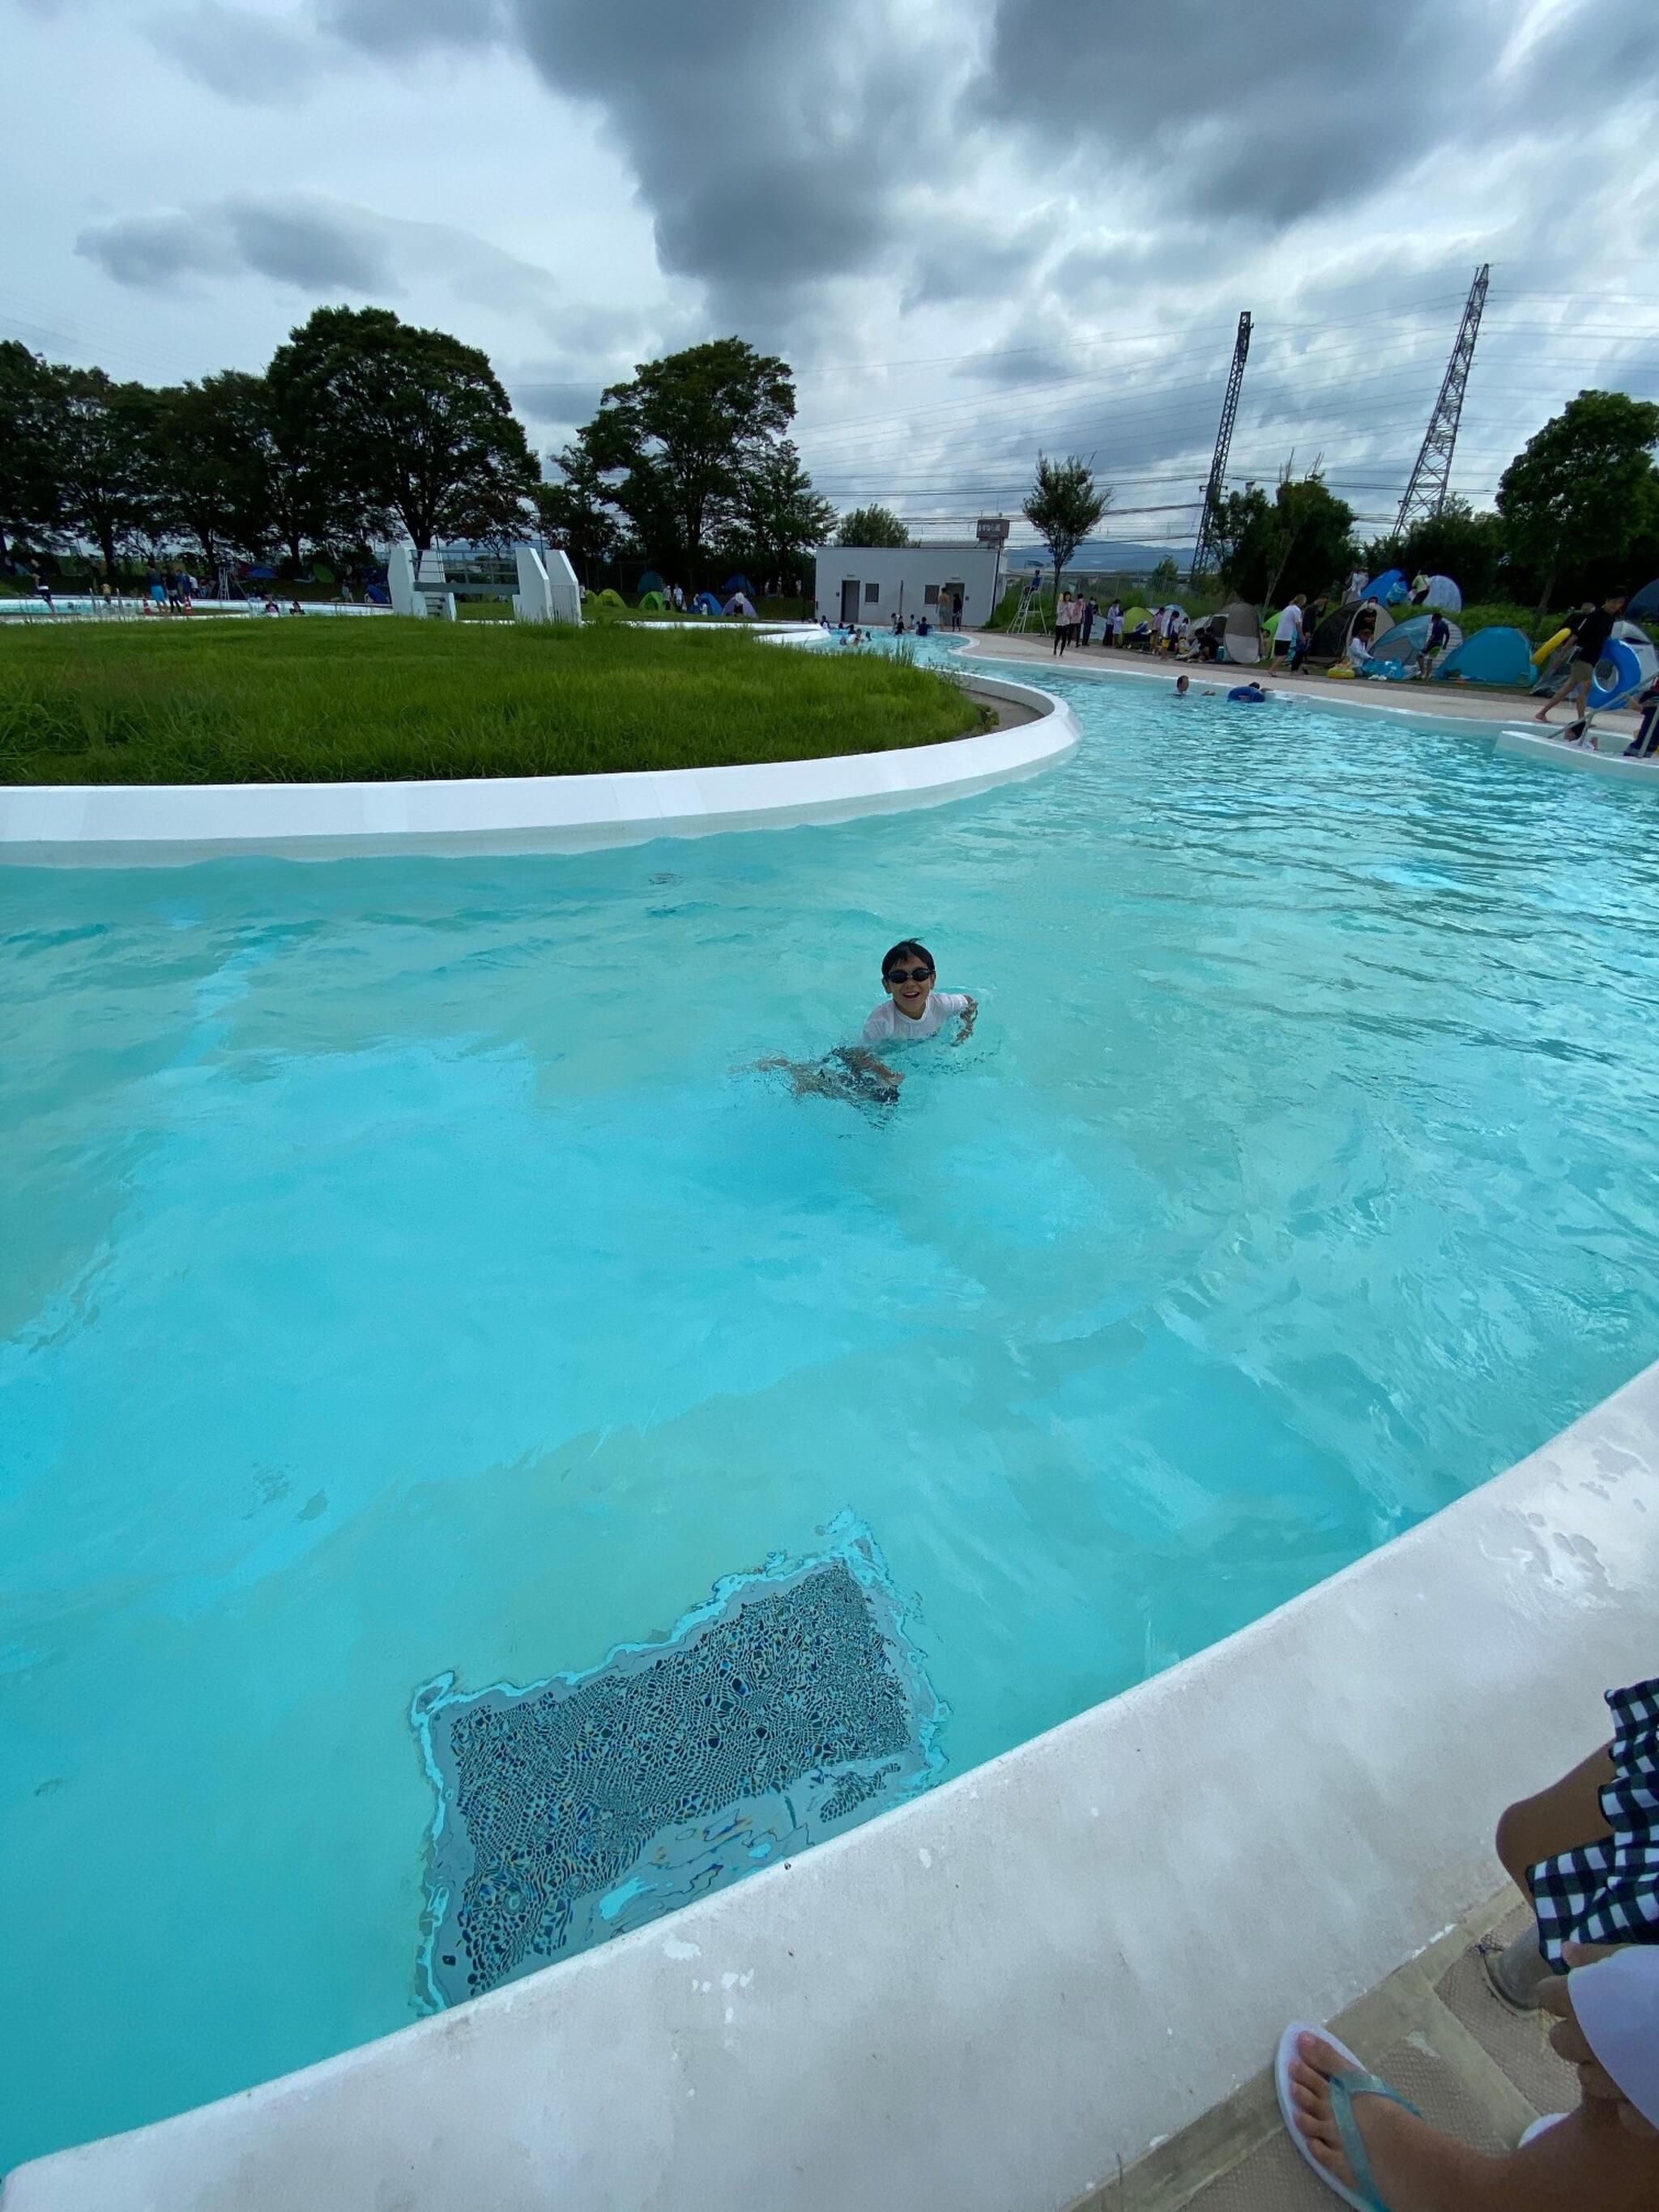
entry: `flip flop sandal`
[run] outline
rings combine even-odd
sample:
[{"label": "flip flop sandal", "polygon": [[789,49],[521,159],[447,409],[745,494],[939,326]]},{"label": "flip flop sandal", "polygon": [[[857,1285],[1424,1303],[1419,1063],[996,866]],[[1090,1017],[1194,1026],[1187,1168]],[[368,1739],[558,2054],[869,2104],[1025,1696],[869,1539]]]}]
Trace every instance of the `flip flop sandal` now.
[{"label": "flip flop sandal", "polygon": [[[1420,2118],[1416,2108],[1398,2091],[1363,2068],[1358,2059],[1328,2030],[1311,2023],[1296,2022],[1285,2029],[1275,2057],[1274,2080],[1281,2114],[1293,2145],[1313,2172],[1353,2212],[1389,2212],[1385,2202],[1377,2191],[1352,2112],[1353,2100],[1361,2095],[1378,2095],[1394,2102]],[[1290,2070],[1299,2057],[1300,2037],[1310,2033],[1319,2037],[1346,2062],[1345,2070],[1328,2077],[1334,2114],[1345,2156],[1358,2187],[1351,2190],[1319,2163],[1298,2126]]]}]

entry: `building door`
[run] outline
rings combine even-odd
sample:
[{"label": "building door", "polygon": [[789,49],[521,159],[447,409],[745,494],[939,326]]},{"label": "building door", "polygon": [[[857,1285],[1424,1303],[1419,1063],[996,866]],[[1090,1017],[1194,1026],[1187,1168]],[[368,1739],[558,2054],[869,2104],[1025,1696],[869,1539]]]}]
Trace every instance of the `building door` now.
[{"label": "building door", "polygon": [[842,626],[855,627],[859,619],[860,587],[859,579],[848,579],[842,582],[840,620]]}]

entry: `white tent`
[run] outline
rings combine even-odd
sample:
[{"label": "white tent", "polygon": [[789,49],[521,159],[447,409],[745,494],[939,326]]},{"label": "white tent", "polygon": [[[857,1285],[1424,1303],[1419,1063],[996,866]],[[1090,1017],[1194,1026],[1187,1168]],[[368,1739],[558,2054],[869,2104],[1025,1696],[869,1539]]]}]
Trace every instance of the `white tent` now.
[{"label": "white tent", "polygon": [[1450,577],[1437,574],[1429,578],[1426,593],[1420,604],[1430,608],[1437,608],[1448,613],[1461,612],[1463,603],[1460,586]]}]

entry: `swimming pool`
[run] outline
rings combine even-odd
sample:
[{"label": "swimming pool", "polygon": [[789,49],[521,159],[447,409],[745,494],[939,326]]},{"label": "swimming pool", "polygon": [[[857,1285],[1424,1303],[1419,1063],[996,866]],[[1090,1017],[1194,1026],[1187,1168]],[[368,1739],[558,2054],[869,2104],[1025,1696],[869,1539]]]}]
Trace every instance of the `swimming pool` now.
[{"label": "swimming pool", "polygon": [[[873,1714],[866,1741],[905,1785],[959,1771],[1254,1618],[1508,1463],[1659,1352],[1659,1226],[1650,1170],[1659,977],[1650,799],[1507,761],[1471,732],[1288,704],[1242,711],[1060,673],[1086,733],[1075,761],[1031,782],[919,814],[559,858],[0,874],[0,1134],[9,1169],[0,1237],[0,1538],[8,1564],[0,1790],[14,1874],[2,2161],[161,2114],[388,2030],[429,2000],[431,1775],[419,1723],[443,1698],[590,1674],[622,1646],[697,1662],[689,1634],[742,1636],[818,1576],[816,1621],[858,1581],[910,1664],[904,1715]],[[916,1056],[896,1109],[795,1098],[757,1060],[817,1052],[857,1026],[884,945],[914,931],[984,1010],[969,1045]],[[626,1925],[631,1875],[597,1903]]]}]

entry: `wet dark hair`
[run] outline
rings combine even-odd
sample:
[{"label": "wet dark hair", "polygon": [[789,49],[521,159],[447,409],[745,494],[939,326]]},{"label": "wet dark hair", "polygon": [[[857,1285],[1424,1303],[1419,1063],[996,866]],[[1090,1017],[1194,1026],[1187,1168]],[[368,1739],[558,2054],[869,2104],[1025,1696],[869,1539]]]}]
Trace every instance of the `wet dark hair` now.
[{"label": "wet dark hair", "polygon": [[936,966],[933,957],[927,948],[917,940],[905,939],[893,945],[884,955],[881,964],[884,980],[896,964],[908,961],[925,962],[930,972],[936,973]]}]

